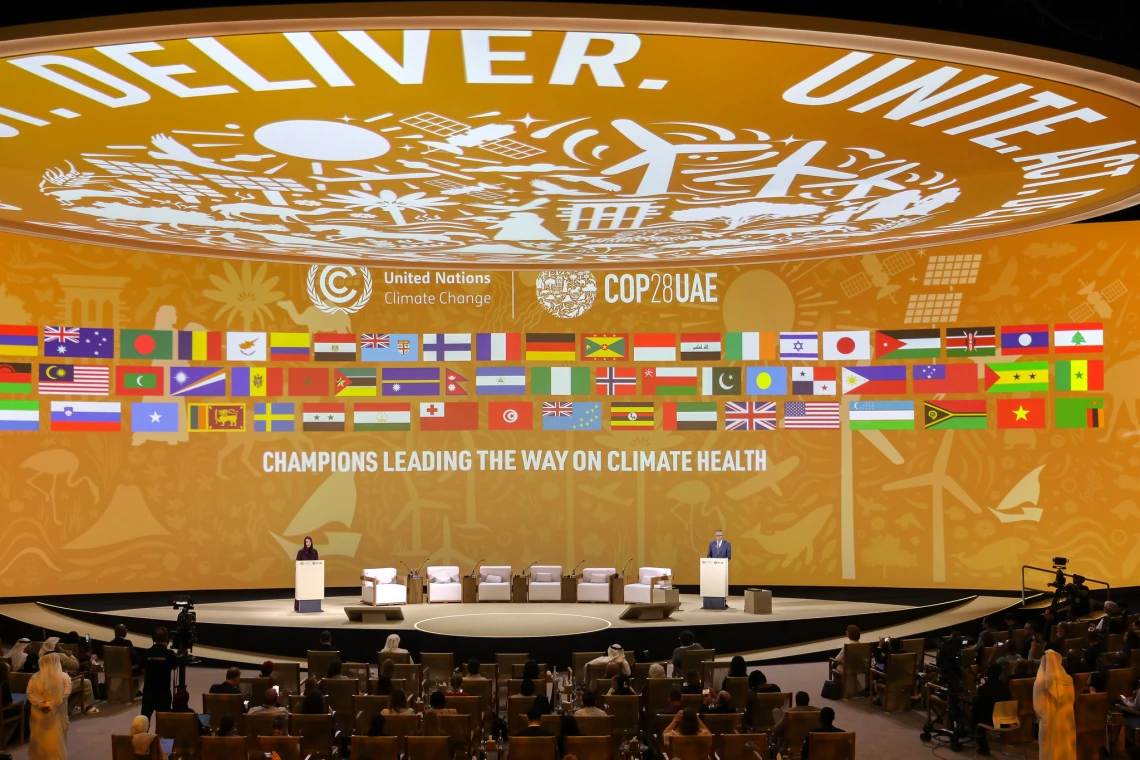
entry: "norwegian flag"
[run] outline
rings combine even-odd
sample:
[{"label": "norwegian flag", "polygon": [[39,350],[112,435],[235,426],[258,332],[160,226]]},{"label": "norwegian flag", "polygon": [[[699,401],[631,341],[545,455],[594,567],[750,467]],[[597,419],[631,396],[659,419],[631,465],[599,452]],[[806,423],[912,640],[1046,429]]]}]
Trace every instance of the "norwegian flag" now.
[{"label": "norwegian flag", "polygon": [[361,334],[361,347],[375,349],[388,349],[390,346],[390,338],[389,334]]},{"label": "norwegian flag", "polygon": [[62,327],[44,326],[44,342],[61,342],[74,343],[78,344],[80,340],[80,332],[79,328],[73,327]]},{"label": "norwegian flag", "polygon": [[543,402],[542,407],[542,415],[545,417],[558,417],[562,416],[569,417],[573,415],[573,406],[572,402]]},{"label": "norwegian flag", "polygon": [[725,403],[725,431],[738,430],[744,431],[753,430],[776,430],[776,402],[739,402],[731,401]]}]

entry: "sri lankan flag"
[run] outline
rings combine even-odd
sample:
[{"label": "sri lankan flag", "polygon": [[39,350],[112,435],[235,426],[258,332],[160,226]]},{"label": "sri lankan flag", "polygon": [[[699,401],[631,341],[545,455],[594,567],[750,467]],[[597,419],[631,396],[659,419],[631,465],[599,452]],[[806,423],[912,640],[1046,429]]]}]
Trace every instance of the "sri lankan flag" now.
[{"label": "sri lankan flag", "polygon": [[1103,360],[1067,360],[1056,362],[1055,389],[1059,391],[1099,391],[1104,389],[1103,380]]},{"label": "sri lankan flag", "polygon": [[627,336],[623,334],[600,334],[589,333],[581,335],[581,359],[587,361],[616,361],[628,359],[627,344]]},{"label": "sri lankan flag", "polygon": [[1103,398],[1056,398],[1055,403],[1055,427],[1060,428],[1099,428],[1105,425],[1105,404]]},{"label": "sri lankan flag", "polygon": [[986,429],[987,425],[986,400],[924,401],[924,429]]},{"label": "sri lankan flag", "polygon": [[654,430],[655,404],[651,402],[611,402],[610,407],[610,430]]},{"label": "sri lankan flag", "polygon": [[985,364],[985,389],[987,393],[1043,391],[1049,391],[1049,362],[1013,362],[1011,363]]}]

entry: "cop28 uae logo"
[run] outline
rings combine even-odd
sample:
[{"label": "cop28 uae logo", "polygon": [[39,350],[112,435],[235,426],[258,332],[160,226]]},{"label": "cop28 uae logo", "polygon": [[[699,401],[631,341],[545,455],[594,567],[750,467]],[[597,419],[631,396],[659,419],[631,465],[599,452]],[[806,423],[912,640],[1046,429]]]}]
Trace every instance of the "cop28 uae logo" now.
[{"label": "cop28 uae logo", "polygon": [[307,276],[307,293],[313,304],[321,311],[328,314],[343,313],[350,314],[358,312],[367,304],[371,297],[373,289],[372,278],[367,268],[335,265],[324,266],[312,265]]},{"label": "cop28 uae logo", "polygon": [[592,307],[597,294],[597,283],[593,274],[588,271],[560,270],[548,270],[540,273],[536,280],[535,287],[538,301],[546,311],[558,318],[571,319],[582,315]]}]

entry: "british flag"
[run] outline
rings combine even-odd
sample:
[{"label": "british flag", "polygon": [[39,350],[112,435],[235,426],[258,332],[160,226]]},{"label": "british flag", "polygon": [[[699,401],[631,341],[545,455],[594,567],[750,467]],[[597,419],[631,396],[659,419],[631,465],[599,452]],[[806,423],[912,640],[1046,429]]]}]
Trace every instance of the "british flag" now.
[{"label": "british flag", "polygon": [[542,415],[545,417],[558,417],[563,416],[568,417],[573,415],[573,406],[572,402],[543,402],[542,407]]},{"label": "british flag", "polygon": [[361,344],[362,348],[382,349],[388,349],[390,346],[390,334],[361,334]]},{"label": "british flag", "polygon": [[725,431],[738,430],[776,430],[776,402],[739,402],[731,401],[725,403]]}]

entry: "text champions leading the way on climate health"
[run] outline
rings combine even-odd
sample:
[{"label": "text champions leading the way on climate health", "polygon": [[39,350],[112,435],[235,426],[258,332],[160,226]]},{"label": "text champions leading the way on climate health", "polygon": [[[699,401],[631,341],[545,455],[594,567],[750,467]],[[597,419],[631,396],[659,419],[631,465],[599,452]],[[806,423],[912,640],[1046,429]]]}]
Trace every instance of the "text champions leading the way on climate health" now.
[{"label": "text champions leading the way on climate health", "polygon": [[766,449],[713,450],[625,451],[517,449],[486,449],[482,450],[434,450],[382,452],[368,451],[327,451],[301,452],[267,451],[262,455],[262,466],[265,473],[350,472],[416,472],[481,471],[547,471],[670,472],[762,472],[767,470]]}]

